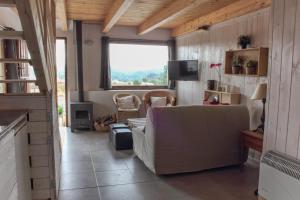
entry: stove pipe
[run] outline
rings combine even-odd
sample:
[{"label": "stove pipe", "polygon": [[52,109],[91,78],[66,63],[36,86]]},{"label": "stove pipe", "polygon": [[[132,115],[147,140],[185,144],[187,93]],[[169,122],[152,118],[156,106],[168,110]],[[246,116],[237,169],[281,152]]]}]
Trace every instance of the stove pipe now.
[{"label": "stove pipe", "polygon": [[84,98],[83,79],[83,71],[82,46],[82,22],[76,20],[75,23],[75,30],[76,36],[75,34],[76,42],[76,46],[77,64],[77,76],[78,92],[79,102],[84,102]]}]

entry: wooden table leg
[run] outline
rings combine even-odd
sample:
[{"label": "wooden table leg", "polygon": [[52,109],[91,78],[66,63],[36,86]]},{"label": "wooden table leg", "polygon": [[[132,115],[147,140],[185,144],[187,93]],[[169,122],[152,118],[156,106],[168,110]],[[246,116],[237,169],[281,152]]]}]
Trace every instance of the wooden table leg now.
[{"label": "wooden table leg", "polygon": [[245,152],[244,139],[242,134],[241,133],[240,140],[240,171],[243,171],[244,165],[244,156]]}]

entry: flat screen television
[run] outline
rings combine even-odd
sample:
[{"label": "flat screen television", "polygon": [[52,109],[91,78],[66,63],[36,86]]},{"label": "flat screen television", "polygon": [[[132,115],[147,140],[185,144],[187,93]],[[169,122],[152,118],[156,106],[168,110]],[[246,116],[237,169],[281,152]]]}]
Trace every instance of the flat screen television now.
[{"label": "flat screen television", "polygon": [[199,80],[199,73],[198,64],[198,60],[174,60],[168,62],[168,71],[169,79],[172,80],[193,81],[195,81]]}]

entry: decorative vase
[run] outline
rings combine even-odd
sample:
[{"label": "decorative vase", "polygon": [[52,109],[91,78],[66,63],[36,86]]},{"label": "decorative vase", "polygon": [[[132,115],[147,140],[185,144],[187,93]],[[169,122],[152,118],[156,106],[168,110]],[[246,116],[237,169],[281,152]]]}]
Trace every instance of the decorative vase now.
[{"label": "decorative vase", "polygon": [[257,70],[257,67],[246,67],[246,74],[249,75],[255,75]]},{"label": "decorative vase", "polygon": [[239,74],[241,70],[241,67],[239,66],[232,66],[232,74]]},{"label": "decorative vase", "polygon": [[216,81],[214,80],[208,80],[207,83],[207,89],[210,90],[215,90]]},{"label": "decorative vase", "polygon": [[248,45],[249,44],[240,44],[241,48],[242,49],[246,49]]},{"label": "decorative vase", "polygon": [[219,81],[216,85],[216,86],[215,90],[218,91],[222,92],[223,88],[222,89],[222,85]]}]

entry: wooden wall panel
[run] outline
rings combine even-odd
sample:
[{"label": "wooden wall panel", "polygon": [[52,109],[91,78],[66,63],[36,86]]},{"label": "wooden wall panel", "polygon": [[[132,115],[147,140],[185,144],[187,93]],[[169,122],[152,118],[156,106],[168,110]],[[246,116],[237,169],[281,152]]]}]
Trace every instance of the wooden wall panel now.
[{"label": "wooden wall panel", "polygon": [[[273,34],[273,28],[274,10],[274,6],[271,6],[270,15],[269,20],[270,18],[268,29],[269,27],[269,37],[268,41],[269,45],[269,58],[268,67],[269,65],[268,73],[268,77],[272,76],[271,75],[272,61],[272,54]],[[269,105],[267,102],[265,109],[266,109],[265,116],[266,121],[268,120],[269,116]],[[264,137],[263,146],[263,147],[267,146],[267,137]],[[270,99],[270,91],[268,88],[267,93],[267,99]],[[267,122],[265,122],[265,132],[267,132],[268,126]],[[271,85],[270,81],[272,80],[268,79],[268,85]]]},{"label": "wooden wall panel", "polygon": [[[55,180],[54,163],[53,141],[55,135],[58,145],[59,143],[59,134],[58,130],[54,130],[51,125],[51,119],[49,116],[50,111],[50,107],[51,101],[49,100],[49,96],[1,96],[0,101],[0,109],[4,110],[11,109],[24,109],[29,111],[28,132],[30,136],[30,143],[28,147],[29,153],[31,157],[31,163],[32,163],[30,171],[32,180],[33,178],[34,187],[32,191],[32,196],[33,200],[38,199],[40,200],[45,199],[55,199],[56,192],[52,192],[55,190],[55,183],[59,183],[59,179]],[[57,154],[60,154],[60,149],[56,144]],[[58,159],[55,165],[60,166],[60,159]],[[51,183],[50,187],[48,187],[49,183]]]},{"label": "wooden wall panel", "polygon": [[287,154],[296,158],[300,159],[300,103],[299,87],[300,83],[300,47],[300,0],[273,0],[272,8],[273,12],[272,18],[273,22],[272,33],[273,31],[272,44],[272,56],[269,62],[272,68],[268,78],[269,86],[268,107],[267,111],[265,140],[264,151],[271,150],[275,150]]},{"label": "wooden wall panel", "polygon": [[[300,82],[300,3],[298,0],[297,5],[296,17],[295,28],[295,34],[294,47],[293,62],[292,77],[291,92],[290,109],[289,118],[288,131],[288,135],[286,153],[295,157],[296,157],[296,154],[299,160],[300,158],[300,123],[299,125],[300,119],[300,108],[299,104],[300,100],[300,94],[299,90]],[[297,150],[297,146],[298,144],[298,148]]]},{"label": "wooden wall panel", "polygon": [[285,0],[284,11],[285,15],[284,20],[283,38],[282,55],[282,59],[281,66],[285,67],[281,67],[280,86],[280,91],[278,111],[279,111],[278,120],[281,123],[278,123],[277,132],[276,149],[280,151],[285,151],[286,147],[287,140],[288,126],[289,108],[290,96],[291,80],[292,72],[293,52],[294,48],[293,49],[294,37],[295,24],[296,2],[297,0]]},{"label": "wooden wall panel", "polygon": [[[269,34],[270,8],[268,8],[263,10],[237,18],[228,21],[211,27],[209,31],[192,33],[182,37],[177,38],[177,43],[178,59],[198,59],[200,66],[201,80],[196,82],[182,81],[177,82],[178,88],[178,103],[182,105],[193,104],[202,104],[204,97],[203,93],[207,86],[206,84],[207,80],[212,79],[218,80],[217,74],[215,70],[209,67],[211,63],[224,63],[225,51],[232,49],[237,49],[237,40],[239,35],[244,34],[249,34],[253,37],[252,47],[268,47],[269,39]],[[228,84],[235,87],[242,93],[242,103],[248,106],[251,116],[251,128],[256,128],[259,123],[262,110],[262,103],[259,101],[255,101],[249,100],[258,83],[267,81],[267,77],[248,77],[225,75],[222,71],[222,83]]]}]

